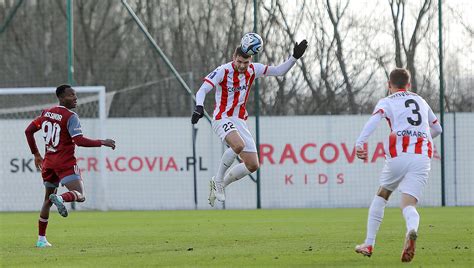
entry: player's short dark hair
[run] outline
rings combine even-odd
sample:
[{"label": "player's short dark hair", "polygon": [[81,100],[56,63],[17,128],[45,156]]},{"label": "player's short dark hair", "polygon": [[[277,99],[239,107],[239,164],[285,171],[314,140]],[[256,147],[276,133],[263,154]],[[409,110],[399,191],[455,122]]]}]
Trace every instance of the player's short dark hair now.
[{"label": "player's short dark hair", "polygon": [[233,56],[240,56],[246,59],[251,57],[252,56],[245,53],[242,51],[240,46],[237,46],[234,52]]},{"label": "player's short dark hair", "polygon": [[56,95],[58,98],[62,96],[67,88],[72,88],[71,86],[67,84],[65,84],[58,86],[56,89]]},{"label": "player's short dark hair", "polygon": [[391,84],[398,88],[405,88],[407,84],[411,83],[410,82],[411,76],[408,70],[404,68],[394,68],[396,69],[392,70],[389,77],[390,81]]}]

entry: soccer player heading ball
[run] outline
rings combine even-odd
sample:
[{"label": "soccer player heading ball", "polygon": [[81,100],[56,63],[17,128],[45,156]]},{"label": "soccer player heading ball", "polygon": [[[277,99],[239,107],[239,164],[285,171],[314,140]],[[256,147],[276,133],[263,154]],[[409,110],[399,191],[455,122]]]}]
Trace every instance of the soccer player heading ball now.
[{"label": "soccer player heading ball", "polygon": [[[259,63],[252,63],[252,56],[244,52],[240,44],[234,51],[232,61],[219,66],[207,76],[196,94],[196,106],[191,119],[191,124],[196,124],[204,114],[203,106],[206,94],[214,88],[216,89],[212,126],[214,131],[229,147],[224,153],[218,167],[218,172],[210,181],[209,205],[214,206],[216,200],[225,201],[225,188],[230,184],[256,171],[259,167],[259,163],[256,145],[246,123],[248,115],[246,106],[251,86],[255,79],[264,76],[281,76],[286,74],[295,64],[298,59],[303,56],[307,47],[307,41],[303,39],[300,43],[296,43],[293,49],[293,54],[284,62],[277,66],[270,66]],[[236,165],[226,172],[231,166],[238,154],[243,162]]]},{"label": "soccer player heading ball", "polygon": [[[78,117],[76,113],[70,110],[76,107],[77,103],[77,98],[75,90],[70,85],[62,85],[56,88],[56,95],[59,101],[59,105],[42,111],[41,115],[32,121],[25,131],[29,147],[33,155],[36,168],[41,171],[45,188],[45,196],[38,223],[39,233],[39,237],[36,246],[42,248],[51,246],[46,237],[46,230],[48,222],[49,214],[52,204],[56,205],[60,215],[64,217],[68,217],[68,212],[63,202],[85,202],[83,182],[76,162],[75,153],[75,146],[90,147],[97,147],[104,146],[115,149],[115,141],[110,139],[102,140],[92,140],[83,136],[81,125]],[[42,135],[45,141],[45,157],[43,159],[37,147],[34,136],[34,133],[42,129]],[[56,195],[59,182],[70,191],[60,195]]]},{"label": "soccer player heading ball", "polygon": [[369,208],[366,239],[364,243],[356,246],[355,251],[365,256],[371,256],[375,243],[376,235],[383,219],[385,207],[392,192],[398,188],[401,193],[401,209],[406,222],[406,230],[405,241],[401,257],[402,262],[409,262],[414,258],[417,235],[420,217],[416,209],[416,204],[421,198],[423,189],[428,180],[433,149],[433,139],[442,132],[442,128],[432,110],[423,98],[414,93],[408,91],[410,84],[410,74],[406,69],[396,68],[390,73],[388,85],[390,95],[380,100],[377,104],[371,117],[364,127],[356,143],[356,153],[358,158],[366,160],[368,156],[364,144],[376,128],[378,123],[382,118],[386,119],[391,131],[385,145],[386,158],[385,165],[379,178],[380,187]]}]

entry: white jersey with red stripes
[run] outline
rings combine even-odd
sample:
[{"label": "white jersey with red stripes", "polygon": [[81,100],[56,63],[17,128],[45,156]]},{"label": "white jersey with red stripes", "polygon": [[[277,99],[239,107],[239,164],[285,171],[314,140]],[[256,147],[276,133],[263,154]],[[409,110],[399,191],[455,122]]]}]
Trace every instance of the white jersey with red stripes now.
[{"label": "white jersey with red stripes", "polygon": [[393,94],[380,100],[375,107],[373,114],[380,113],[387,121],[391,130],[388,140],[384,144],[387,159],[388,158],[393,158],[402,153],[423,154],[431,158],[433,153],[433,143],[430,131],[430,126],[434,125],[438,120],[430,107],[423,98],[416,94],[405,90],[401,90]]},{"label": "white jersey with red stripes", "polygon": [[215,107],[213,115],[214,120],[219,120],[226,117],[237,117],[246,120],[248,116],[246,105],[252,84],[255,79],[266,75],[269,66],[258,63],[250,63],[245,73],[240,73],[233,67],[233,63],[230,62],[220,66],[204,78],[204,82],[208,82],[211,86],[216,88],[215,99]]}]

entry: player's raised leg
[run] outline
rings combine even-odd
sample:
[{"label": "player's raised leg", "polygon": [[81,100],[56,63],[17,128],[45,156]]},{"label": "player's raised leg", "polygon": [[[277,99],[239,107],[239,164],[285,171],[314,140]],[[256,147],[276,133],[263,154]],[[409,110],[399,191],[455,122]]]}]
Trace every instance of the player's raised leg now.
[{"label": "player's raised leg", "polygon": [[83,182],[81,178],[80,177],[76,177],[76,179],[72,179],[68,181],[63,180],[64,186],[70,191],[68,192],[64,193],[60,196],[63,198],[64,202],[83,202],[85,201],[84,188]]},{"label": "player's raised leg", "polygon": [[243,147],[243,145],[241,146],[234,146],[234,148],[230,147],[225,150],[222,156],[215,179],[217,181],[223,181],[226,172],[230,166],[231,166],[235,159],[238,154],[236,151],[241,151]]},{"label": "player's raised leg", "polygon": [[229,168],[232,164],[238,154],[242,151],[245,146],[245,144],[238,131],[235,129],[227,133],[225,137],[225,141],[230,146],[225,151],[221,159],[218,169],[217,175],[211,179],[210,184],[209,204],[213,207],[216,199],[221,202],[225,201],[224,176],[225,173]]},{"label": "player's raised leg", "polygon": [[225,177],[223,181],[214,180],[214,176],[210,182],[210,187],[209,204],[213,207],[216,199],[220,201],[225,201],[225,187],[234,182],[250,174],[258,169],[258,158],[257,153],[249,152],[241,152],[240,155],[243,161],[243,162],[238,164],[231,168]]},{"label": "player's raised leg", "polygon": [[211,207],[214,207],[216,198],[216,183],[214,178],[213,176],[209,182],[209,194],[208,201]]},{"label": "player's raised leg", "polygon": [[384,215],[384,210],[391,193],[392,192],[382,187],[380,187],[378,193],[374,198],[370,206],[368,216],[367,227],[367,231],[366,238],[364,243],[356,246],[355,249],[356,253],[362,254],[362,255],[370,257],[372,254],[375,243],[375,239],[378,231],[382,222]]},{"label": "player's raised leg", "polygon": [[231,169],[225,177],[224,180],[224,187],[226,187],[230,184],[256,171],[259,167],[258,157],[256,152],[242,152],[241,151],[240,156],[243,162],[236,165],[232,168]]},{"label": "player's raised leg", "polygon": [[229,147],[224,153],[221,160],[215,180],[216,184],[216,196],[217,200],[221,201],[225,201],[225,194],[224,177],[226,172],[230,167],[234,161],[237,155],[241,153],[245,146],[244,141],[237,130],[233,130],[226,135],[225,140]]},{"label": "player's raised leg", "polygon": [[256,171],[259,167],[259,162],[258,158],[256,145],[254,141],[253,137],[246,124],[244,120],[236,119],[235,123],[241,137],[243,141],[244,147],[239,155],[243,163],[238,164],[231,168],[227,174],[224,179],[224,187],[226,187],[230,184]]},{"label": "player's raised leg", "polygon": [[40,217],[38,221],[38,240],[36,244],[36,247],[42,248],[47,247],[51,247],[52,245],[47,241],[46,236],[46,231],[48,223],[50,209],[52,205],[51,201],[49,200],[49,196],[52,194],[56,193],[57,189],[57,188],[51,185],[51,187],[45,186],[45,195],[42,207],[40,213]]},{"label": "player's raised leg", "polygon": [[56,205],[58,209],[59,214],[64,217],[68,216],[67,210],[64,204],[66,202],[84,202],[85,200],[84,192],[84,188],[82,180],[80,174],[76,174],[77,172],[67,176],[62,179],[61,182],[69,191],[60,195],[55,194],[51,194],[49,197],[52,203]]},{"label": "player's raised leg", "polygon": [[420,217],[416,209],[417,199],[409,194],[402,193],[401,204],[402,212],[406,222],[406,227],[407,231],[401,257],[401,262],[410,262],[414,258],[416,246],[416,242],[418,235],[417,233],[418,231]]}]

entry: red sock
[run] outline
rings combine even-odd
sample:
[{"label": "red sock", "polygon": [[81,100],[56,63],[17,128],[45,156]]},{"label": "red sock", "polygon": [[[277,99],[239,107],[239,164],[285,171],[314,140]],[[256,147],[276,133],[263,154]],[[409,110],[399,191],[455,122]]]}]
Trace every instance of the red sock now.
[{"label": "red sock", "polygon": [[48,219],[44,219],[40,217],[38,221],[39,236],[45,236],[46,232],[46,230],[48,223]]},{"label": "red sock", "polygon": [[72,202],[77,200],[77,196],[75,192],[73,191],[68,192],[64,193],[60,196],[62,197],[64,202]]}]

